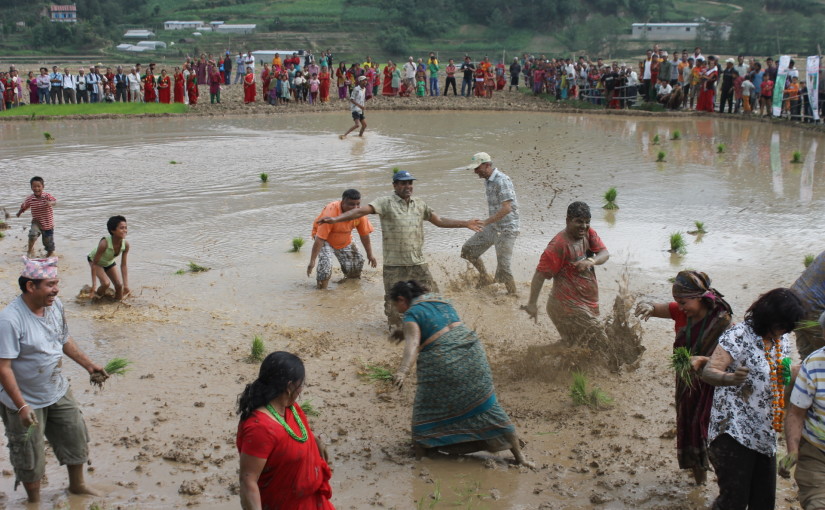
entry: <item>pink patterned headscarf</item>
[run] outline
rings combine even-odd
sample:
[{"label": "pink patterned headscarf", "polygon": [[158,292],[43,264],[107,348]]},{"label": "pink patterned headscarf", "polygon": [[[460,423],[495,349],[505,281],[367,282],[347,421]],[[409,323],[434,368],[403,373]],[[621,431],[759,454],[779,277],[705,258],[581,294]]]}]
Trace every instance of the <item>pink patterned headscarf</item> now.
[{"label": "pink patterned headscarf", "polygon": [[44,259],[30,259],[26,257],[22,257],[25,265],[21,275],[23,277],[36,280],[54,279],[58,277],[57,267],[58,257],[51,257]]}]

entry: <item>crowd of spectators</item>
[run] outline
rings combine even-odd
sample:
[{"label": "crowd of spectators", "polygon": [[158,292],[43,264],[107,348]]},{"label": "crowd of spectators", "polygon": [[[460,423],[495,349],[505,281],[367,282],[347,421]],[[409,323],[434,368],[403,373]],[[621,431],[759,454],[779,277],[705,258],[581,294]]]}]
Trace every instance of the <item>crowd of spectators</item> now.
[{"label": "crowd of spectators", "polygon": [[[138,63],[127,70],[99,65],[78,69],[75,74],[68,68],[40,68],[39,73],[30,70],[24,77],[12,66],[8,72],[0,72],[0,91],[3,95],[2,109],[29,104],[48,104],[136,101],[197,104],[200,87],[208,87],[211,103],[220,103],[220,92],[223,87],[240,84],[244,87],[244,103],[256,102],[258,97],[269,104],[282,105],[292,102],[328,102],[331,96],[346,102],[361,75],[367,78],[366,100],[376,96],[420,96],[457,95],[491,98],[498,92],[526,89],[536,95],[548,95],[558,100],[579,101],[614,109],[639,107],[646,103],[657,103],[670,110],[691,110],[750,115],[770,115],[775,93],[781,93],[782,116],[810,123],[815,117],[805,81],[801,81],[795,62],[791,59],[784,90],[776,91],[777,63],[770,57],[761,59],[741,55],[723,60],[714,56],[704,56],[700,47],[668,53],[656,45],[637,63],[606,62],[602,59],[548,58],[544,55],[515,57],[509,64],[499,61],[494,64],[486,56],[475,62],[468,54],[457,62],[450,58],[445,65],[433,52],[426,59],[410,57],[401,66],[390,60],[382,65],[367,57],[364,62],[335,62],[332,52],[275,55],[270,62],[259,62],[250,51],[190,57],[169,72],[150,63],[145,72]],[[816,108],[820,109],[825,100],[825,90],[820,79]]]}]

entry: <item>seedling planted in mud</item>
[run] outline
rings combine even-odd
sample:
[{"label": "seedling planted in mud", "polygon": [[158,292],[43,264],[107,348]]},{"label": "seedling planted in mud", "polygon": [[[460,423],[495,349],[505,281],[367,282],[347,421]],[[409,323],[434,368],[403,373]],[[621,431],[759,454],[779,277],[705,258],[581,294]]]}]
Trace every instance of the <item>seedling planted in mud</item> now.
[{"label": "seedling planted in mud", "polygon": [[666,162],[665,157],[666,157],[666,153],[663,151],[659,151],[657,154],[657,162]]},{"label": "seedling planted in mud", "polygon": [[794,151],[792,155],[792,158],[791,163],[795,164],[799,164],[803,162],[802,155],[800,151]]},{"label": "seedling planted in mud", "polygon": [[670,252],[675,254],[684,255],[687,253],[686,244],[687,244],[681,232],[676,232],[671,234],[669,239],[670,245]]},{"label": "seedling planted in mud", "polygon": [[[813,262],[815,260],[815,256],[812,254],[806,254],[803,261],[804,265],[806,268],[810,266]],[[1,235],[3,233],[1,232],[0,232]]]},{"label": "seedling planted in mud", "polygon": [[658,134],[654,136],[652,142],[655,145],[659,145],[660,141],[660,137]]},{"label": "seedling planted in mud", "polygon": [[724,153],[726,147],[725,146],[723,143],[721,143],[717,145],[717,153],[721,154]]},{"label": "seedling planted in mud", "polygon": [[581,372],[577,372],[572,373],[573,380],[570,390],[571,398],[575,406],[587,406],[596,409],[604,407],[612,403],[612,399],[602,390],[598,387],[591,390],[588,389],[589,383],[586,376]]},{"label": "seedling planted in mud", "polygon": [[606,202],[603,208],[609,210],[618,210],[619,206],[615,202],[617,195],[617,191],[615,187],[611,187],[607,192],[605,192],[604,198]]},{"label": "seedling planted in mud", "polygon": [[374,364],[364,364],[361,371],[358,372],[358,375],[372,381],[390,381],[394,378],[392,372],[387,368],[383,366]]},{"label": "seedling planted in mud", "polygon": [[320,416],[320,412],[316,409],[312,403],[311,399],[307,399],[300,404],[301,408],[307,416],[315,417]]},{"label": "seedling planted in mud", "polygon": [[416,510],[432,509],[439,503],[442,498],[440,488],[440,482],[436,480],[434,483],[434,490],[429,496],[424,496],[416,502]]},{"label": "seedling planted in mud", "polygon": [[267,183],[268,181],[268,173],[266,173],[262,172],[260,175],[260,179],[262,183]]},{"label": "seedling planted in mud", "polygon": [[209,271],[211,268],[199,265],[191,261],[190,261],[188,265],[188,268],[189,272],[196,273]]},{"label": "seedling planted in mud", "polygon": [[680,140],[681,138],[681,134],[679,130],[675,130],[672,134],[672,136],[671,140]]},{"label": "seedling planted in mud", "polygon": [[44,132],[43,135],[45,140],[48,141],[54,141],[54,139],[52,135],[48,132]]},{"label": "seedling planted in mud", "polygon": [[297,252],[301,249],[305,242],[303,238],[301,237],[296,237],[292,239],[292,252]]},{"label": "seedling planted in mud", "polygon": [[670,359],[670,365],[675,371],[677,378],[683,382],[685,386],[692,387],[693,384],[692,369],[690,361],[692,354],[689,348],[685,347],[676,347],[673,352]]},{"label": "seedling planted in mud", "polygon": [[263,341],[260,336],[256,335],[252,340],[250,354],[248,359],[250,363],[258,362],[262,362],[265,357],[265,346]]},{"label": "seedling planted in mud", "polygon": [[707,232],[704,227],[704,222],[696,220],[695,222],[694,220],[695,230],[689,231],[688,232],[689,234],[696,235],[703,234],[707,233]]},{"label": "seedling planted in mud", "polygon": [[182,269],[180,269],[175,272],[176,275],[182,275],[186,273],[186,270]]},{"label": "seedling planted in mud", "polygon": [[172,160],[168,163],[174,165],[175,165],[179,163],[174,160]]}]

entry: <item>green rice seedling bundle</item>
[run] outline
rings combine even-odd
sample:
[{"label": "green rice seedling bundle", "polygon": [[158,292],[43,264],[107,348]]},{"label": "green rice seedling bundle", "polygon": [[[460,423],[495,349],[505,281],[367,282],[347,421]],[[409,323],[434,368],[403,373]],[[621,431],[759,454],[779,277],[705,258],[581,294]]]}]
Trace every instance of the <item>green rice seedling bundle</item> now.
[{"label": "green rice seedling bundle", "polygon": [[673,352],[670,359],[670,365],[674,370],[678,379],[682,381],[687,387],[691,387],[693,383],[692,369],[690,361],[692,354],[689,348],[685,347],[676,347]]},{"label": "green rice seedling bundle", "polygon": [[790,163],[799,164],[803,162],[802,157],[802,155],[800,151],[794,151],[792,155],[792,159]]},{"label": "green rice seedling bundle", "polygon": [[189,272],[196,273],[209,271],[211,269],[208,267],[202,266],[190,261],[188,265],[189,271]]},{"label": "green rice seedling bundle", "polygon": [[659,151],[657,154],[657,162],[665,162],[666,154],[664,151]]},{"label": "green rice seedling bundle", "polygon": [[358,372],[358,375],[368,380],[375,381],[390,381],[393,379],[393,375],[390,370],[383,366],[375,364],[364,364],[361,371]]},{"label": "green rice seedling bundle", "polygon": [[260,172],[260,179],[262,183],[267,183],[268,181],[268,173],[266,173],[262,172],[261,174]]},{"label": "green rice seedling bundle", "polygon": [[260,336],[256,335],[253,339],[251,345],[249,360],[251,362],[262,362],[265,357],[265,344]]},{"label": "green rice seedling bundle", "polygon": [[305,242],[303,238],[301,237],[296,237],[292,239],[292,252],[297,252],[301,249]]},{"label": "green rice seedling bundle", "polygon": [[815,260],[815,256],[812,254],[808,254],[804,256],[804,258],[803,263],[806,268],[810,266],[813,262]]},{"label": "green rice seedling bundle", "polygon": [[609,210],[618,210],[619,206],[615,203],[617,196],[617,191],[615,187],[610,187],[612,188],[608,189],[604,196],[606,203],[602,208]]},{"label": "green rice seedling bundle", "polygon": [[686,244],[684,237],[681,232],[676,232],[671,234],[669,239],[670,247],[670,252],[676,254],[683,255],[687,253]]}]

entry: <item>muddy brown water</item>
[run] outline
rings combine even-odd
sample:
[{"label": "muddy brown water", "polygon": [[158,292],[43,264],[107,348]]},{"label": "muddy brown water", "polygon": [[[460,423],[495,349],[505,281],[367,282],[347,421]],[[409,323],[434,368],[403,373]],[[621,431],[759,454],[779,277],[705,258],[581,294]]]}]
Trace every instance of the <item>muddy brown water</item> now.
[{"label": "muddy brown water", "polygon": [[[646,352],[637,371],[619,375],[591,374],[591,383],[604,388],[617,403],[603,411],[575,408],[569,403],[566,371],[576,360],[536,358],[558,336],[544,312],[535,325],[519,312],[541,249],[562,226],[567,203],[577,199],[591,204],[594,226],[612,253],[610,261],[599,270],[603,314],[610,311],[623,267],[628,266],[632,292],[665,300],[670,293],[667,278],[683,267],[705,270],[733,305],[737,320],[760,292],[792,282],[802,270],[803,255],[824,249],[820,232],[825,186],[821,173],[825,138],[788,127],[720,119],[671,119],[562,114],[443,112],[371,112],[365,139],[336,139],[349,126],[348,113],[336,114],[0,123],[0,205],[15,213],[34,174],[45,176],[47,191],[58,197],[56,239],[61,260],[62,292],[74,336],[96,361],[123,355],[136,363],[130,372],[95,391],[72,362],[66,368],[90,426],[92,462],[89,481],[108,495],[90,500],[65,495],[66,475],[50,453],[43,507],[87,508],[94,501],[106,508],[237,508],[234,399],[258,368],[244,361],[252,335],[262,334],[269,350],[290,349],[305,357],[309,382],[304,395],[320,412],[312,428],[333,438],[333,501],[338,508],[703,508],[715,494],[715,483],[695,488],[675,464],[671,373],[666,358],[673,334],[668,320],[644,324]],[[287,253],[294,236],[309,237],[313,217],[348,186],[361,190],[365,202],[391,192],[390,175],[396,165],[416,175],[415,193],[444,217],[465,218],[486,216],[483,182],[463,167],[474,152],[489,151],[496,166],[513,178],[523,217],[513,265],[522,299],[509,298],[497,287],[477,289],[457,253],[471,232],[426,227],[426,251],[435,274],[463,317],[484,338],[500,397],[539,469],[527,473],[506,465],[507,454],[413,460],[407,447],[413,388],[397,393],[356,375],[365,361],[397,367],[401,349],[386,343],[380,268],[366,270],[363,280],[332,285],[329,292],[317,292],[305,274],[310,244],[299,253]],[[105,230],[105,220],[116,213],[129,220],[131,299],[124,304],[87,304],[73,299],[89,276],[85,256]],[[12,220],[0,247],[0,304],[15,297],[18,259],[24,248],[28,214]],[[689,234],[686,256],[667,253],[669,233],[692,230],[694,220],[704,221],[708,233],[698,238]],[[13,475],[0,476],[1,504],[13,509],[22,506],[23,490],[13,491]],[[602,196],[611,185],[618,189],[619,211],[604,212]],[[789,483],[780,482],[780,508],[795,505],[795,492]],[[207,273],[175,275],[191,261],[212,268]],[[804,164],[790,164],[794,150],[803,153]],[[1,448],[0,468],[9,469],[7,450]],[[655,163],[658,151],[665,151],[666,163]],[[380,262],[380,235],[372,238]],[[259,173],[269,172],[269,183],[261,184]],[[45,143],[44,130],[56,139]]]}]

